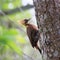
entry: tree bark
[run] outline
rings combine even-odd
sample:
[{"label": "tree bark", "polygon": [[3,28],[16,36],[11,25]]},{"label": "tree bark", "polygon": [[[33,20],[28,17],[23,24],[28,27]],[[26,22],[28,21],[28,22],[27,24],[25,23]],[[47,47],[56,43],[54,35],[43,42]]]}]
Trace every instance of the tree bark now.
[{"label": "tree bark", "polygon": [[36,15],[37,23],[39,28],[40,34],[40,39],[39,42],[40,40],[40,45],[42,52],[43,50],[42,55],[44,60],[60,60],[60,0],[33,0],[33,1],[35,8]]}]

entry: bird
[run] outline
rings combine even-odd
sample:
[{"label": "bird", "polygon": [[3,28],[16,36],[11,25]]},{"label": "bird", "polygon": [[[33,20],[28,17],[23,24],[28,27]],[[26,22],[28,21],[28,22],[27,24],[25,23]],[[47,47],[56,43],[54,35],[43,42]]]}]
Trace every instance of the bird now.
[{"label": "bird", "polygon": [[19,22],[26,27],[26,29],[27,35],[33,48],[36,48],[41,54],[41,50],[38,45],[38,41],[40,36],[39,30],[38,29],[34,24],[28,23],[30,19],[31,18],[27,19],[24,19]]}]

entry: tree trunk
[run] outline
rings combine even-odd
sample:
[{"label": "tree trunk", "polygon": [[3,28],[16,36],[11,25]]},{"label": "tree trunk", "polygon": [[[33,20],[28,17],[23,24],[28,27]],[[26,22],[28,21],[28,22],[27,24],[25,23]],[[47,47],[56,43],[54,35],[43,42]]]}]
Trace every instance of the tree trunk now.
[{"label": "tree trunk", "polygon": [[36,16],[37,22],[39,29],[40,33],[40,37],[41,37],[39,41],[40,41],[40,45],[42,52],[43,50],[42,55],[44,60],[60,60],[60,0],[33,0],[33,1],[35,8]]}]

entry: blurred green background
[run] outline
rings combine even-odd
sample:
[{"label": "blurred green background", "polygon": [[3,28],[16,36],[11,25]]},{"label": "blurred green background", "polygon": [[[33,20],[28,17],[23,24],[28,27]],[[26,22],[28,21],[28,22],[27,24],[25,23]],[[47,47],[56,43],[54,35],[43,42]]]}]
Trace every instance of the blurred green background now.
[{"label": "blurred green background", "polygon": [[22,26],[17,22],[24,19],[25,18],[32,18],[33,23],[36,24],[35,18],[35,14],[34,10],[33,1],[31,0],[0,0],[0,60],[40,60],[41,56],[38,55],[40,55],[39,52],[31,47],[29,40],[26,34],[26,30],[25,27]]}]

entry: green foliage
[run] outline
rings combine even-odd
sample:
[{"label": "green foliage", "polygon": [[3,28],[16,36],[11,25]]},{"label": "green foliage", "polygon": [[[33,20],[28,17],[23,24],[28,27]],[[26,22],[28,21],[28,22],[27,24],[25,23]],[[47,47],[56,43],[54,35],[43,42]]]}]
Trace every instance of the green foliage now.
[{"label": "green foliage", "polygon": [[16,38],[21,44],[25,44],[26,42],[26,41],[22,36],[18,35],[17,34]]},{"label": "green foliage", "polygon": [[12,36],[12,35],[16,35],[20,32],[17,31],[17,29],[4,29],[6,30],[2,33],[5,35],[9,35]]},{"label": "green foliage", "polygon": [[22,53],[21,48],[17,46],[15,42],[16,42],[16,38],[15,37],[18,33],[18,31],[14,29],[12,29],[8,30],[1,27],[0,28],[0,33],[1,31],[0,38],[0,45],[1,49],[0,47],[0,53],[4,52],[2,51],[6,49],[5,48],[9,47],[10,48],[14,51],[18,53],[20,56]]},{"label": "green foliage", "polygon": [[[16,27],[15,27],[16,25],[13,23],[12,22],[15,22],[18,25],[18,23],[17,22],[18,20],[21,20],[25,18],[30,18],[31,16],[28,10],[24,11],[21,9],[22,11],[19,12],[18,10],[18,11],[12,14],[7,15],[3,12],[2,15],[0,15],[0,56],[2,56],[3,58],[2,60],[14,60],[12,59],[12,56],[15,55],[13,53],[17,53],[19,56],[22,56],[23,55],[23,50],[21,50],[25,48],[25,45],[28,42],[25,40],[25,35],[23,35],[21,31],[19,31],[18,29],[16,29]],[[20,8],[22,6],[22,0],[0,0],[0,8],[2,11],[7,11],[8,10],[8,11],[12,9],[14,9],[19,7]],[[5,55],[6,53],[9,53],[8,56],[5,56],[3,57],[3,55]],[[9,27],[9,24],[11,25],[11,27]],[[4,15],[2,16],[2,15]],[[10,20],[12,20],[10,21]],[[11,21],[13,21],[11,22]],[[10,52],[12,52],[10,53]],[[23,48],[24,47],[24,48]],[[27,50],[26,50],[27,51]]]},{"label": "green foliage", "polygon": [[4,10],[13,9],[17,7],[22,5],[21,0],[0,0],[0,9]]}]

